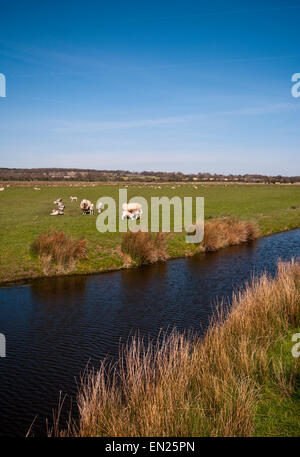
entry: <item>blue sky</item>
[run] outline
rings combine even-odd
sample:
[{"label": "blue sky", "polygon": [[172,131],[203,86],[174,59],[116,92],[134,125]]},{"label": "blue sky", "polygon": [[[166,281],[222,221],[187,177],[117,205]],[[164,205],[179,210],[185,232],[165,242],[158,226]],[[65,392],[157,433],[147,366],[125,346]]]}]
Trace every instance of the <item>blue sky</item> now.
[{"label": "blue sky", "polygon": [[130,1],[51,1],[12,0],[0,3],[0,73],[6,74],[7,98],[0,98],[0,167],[75,167],[80,168],[232,173],[257,173],[291,175],[300,174],[300,98],[291,97],[292,74],[300,71],[299,21],[300,17],[300,0],[242,1]]}]

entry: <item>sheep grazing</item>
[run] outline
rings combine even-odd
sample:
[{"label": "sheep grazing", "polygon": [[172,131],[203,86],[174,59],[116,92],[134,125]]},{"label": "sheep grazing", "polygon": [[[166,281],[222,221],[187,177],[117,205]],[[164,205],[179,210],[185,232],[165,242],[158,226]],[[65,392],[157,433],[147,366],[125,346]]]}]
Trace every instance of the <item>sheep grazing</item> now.
[{"label": "sheep grazing", "polygon": [[142,208],[141,204],[137,203],[124,203],[122,206],[122,210],[125,211],[133,212],[139,210],[143,209]]},{"label": "sheep grazing", "polygon": [[71,203],[72,202],[77,202],[78,198],[75,196],[70,196]]},{"label": "sheep grazing", "polygon": [[102,212],[104,206],[102,202],[100,202],[96,205],[98,206],[96,207],[99,214]]},{"label": "sheep grazing", "polygon": [[132,213],[126,210],[123,210],[122,215],[122,220],[128,219],[133,220],[134,218]]},{"label": "sheep grazing", "polygon": [[2,187],[1,186],[0,191],[4,191],[4,187]]},{"label": "sheep grazing", "polygon": [[92,205],[91,201],[87,200],[88,199],[83,199],[80,204],[80,207],[82,211],[82,215],[90,214],[91,210],[91,205]]},{"label": "sheep grazing", "polygon": [[36,187],[34,187],[34,190],[38,190],[36,191],[42,190],[40,188]]},{"label": "sheep grazing", "polygon": [[137,203],[128,203],[130,204],[124,203],[122,206],[122,220],[128,219],[132,220],[137,219],[135,220],[140,219],[140,218],[142,214],[142,208],[141,204]]},{"label": "sheep grazing", "polygon": [[140,209],[141,210],[136,210],[133,214],[133,218],[137,220],[140,219],[140,218],[142,214],[142,210]]},{"label": "sheep grazing", "polygon": [[141,213],[139,211],[131,212],[126,210],[122,212],[122,220],[128,219],[132,220],[136,220],[140,219]]},{"label": "sheep grazing", "polygon": [[64,215],[64,211],[65,207],[64,203],[62,202],[62,198],[58,198],[58,199],[54,201],[54,205],[55,203],[58,207],[58,209],[53,209],[51,213],[49,214],[52,216],[60,215]]}]

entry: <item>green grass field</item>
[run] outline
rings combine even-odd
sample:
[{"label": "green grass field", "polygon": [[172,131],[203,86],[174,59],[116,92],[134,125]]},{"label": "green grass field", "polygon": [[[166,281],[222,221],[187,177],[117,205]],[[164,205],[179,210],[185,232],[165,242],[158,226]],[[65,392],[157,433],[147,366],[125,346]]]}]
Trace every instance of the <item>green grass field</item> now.
[{"label": "green grass field", "polygon": [[[45,276],[39,260],[30,253],[30,245],[40,233],[52,229],[62,230],[76,238],[85,237],[88,242],[88,258],[80,262],[66,274],[89,273],[121,268],[126,261],[120,252],[121,233],[99,233],[96,228],[96,216],[82,216],[79,206],[80,199],[87,198],[95,204],[99,197],[112,196],[118,201],[118,190],[125,186],[111,185],[73,184],[72,187],[66,184],[56,185],[38,183],[39,191],[34,190],[34,184],[27,183],[23,186],[11,186],[0,193],[0,220],[1,224],[0,247],[0,282]],[[300,187],[295,186],[265,185],[202,185],[180,184],[171,184],[139,185],[129,184],[127,197],[142,196],[150,202],[151,196],[193,196],[203,196],[205,200],[205,218],[212,218],[220,216],[233,216],[243,220],[255,220],[261,228],[261,236],[300,227]],[[170,257],[190,255],[198,249],[194,245],[185,243],[184,234],[172,233],[168,236],[168,253]],[[49,215],[54,206],[53,201],[59,197],[63,197],[66,207],[64,216],[53,217]],[[70,195],[78,196],[78,203],[70,203]]]},{"label": "green grass field", "polygon": [[299,436],[300,432],[300,424],[299,420],[300,414],[300,380],[299,361],[295,379],[295,384],[287,384],[283,390],[282,381],[283,378],[292,379],[293,368],[295,372],[295,364],[298,360],[291,357],[292,335],[299,332],[299,328],[289,329],[286,335],[282,336],[279,340],[268,352],[268,356],[270,367],[272,363],[282,368],[280,372],[280,376],[274,379],[271,375],[267,376],[263,387],[260,393],[260,400],[258,403],[255,418],[255,436]]}]

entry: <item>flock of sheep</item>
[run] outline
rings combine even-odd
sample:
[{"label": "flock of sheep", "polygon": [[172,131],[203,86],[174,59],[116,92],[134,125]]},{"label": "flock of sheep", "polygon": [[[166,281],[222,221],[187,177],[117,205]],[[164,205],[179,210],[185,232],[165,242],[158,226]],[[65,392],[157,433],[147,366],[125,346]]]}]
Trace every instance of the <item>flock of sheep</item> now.
[{"label": "flock of sheep", "polygon": [[[94,204],[90,201],[86,199],[83,199],[80,204],[80,209],[82,210],[82,214],[89,214],[94,215],[95,211]],[[53,209],[51,213],[50,214],[51,216],[64,215],[64,212],[65,206],[62,198],[59,198],[53,202],[56,206],[57,204],[57,209]],[[72,202],[77,202],[78,198],[75,196],[70,196],[71,203]],[[101,202],[100,202],[97,209],[98,209],[99,214],[101,211],[103,206]]]},{"label": "flock of sheep", "polygon": [[[124,203],[122,206],[122,220],[128,219],[133,220],[141,219],[140,218],[142,214],[142,209],[141,204],[137,203]],[[82,215],[95,215],[95,208],[93,203],[90,200],[84,199],[80,203],[80,208],[82,212]],[[64,215],[65,206],[63,202],[62,198],[59,198],[53,202],[57,207],[57,209],[53,209],[50,214],[51,216]],[[98,202],[96,208],[99,214],[101,213],[104,207],[103,202]],[[78,198],[75,196],[70,196],[71,202],[77,202]]]},{"label": "flock of sheep", "polygon": [[57,205],[57,209],[53,209],[51,213],[50,214],[51,216],[62,215],[64,214],[64,210],[65,206],[63,202],[62,203],[62,198],[58,198],[58,199],[53,202],[53,203]]}]

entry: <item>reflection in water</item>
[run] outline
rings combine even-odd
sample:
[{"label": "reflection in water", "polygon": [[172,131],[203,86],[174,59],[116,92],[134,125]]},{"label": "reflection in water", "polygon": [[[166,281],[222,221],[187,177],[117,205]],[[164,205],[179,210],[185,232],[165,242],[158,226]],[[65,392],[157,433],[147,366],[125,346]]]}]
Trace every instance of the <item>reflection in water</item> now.
[{"label": "reflection in water", "polygon": [[[71,328],[75,329],[82,320],[85,312],[86,276],[79,276],[70,278],[64,277],[38,280],[33,282],[30,288],[32,311],[29,323],[30,327],[35,330],[35,334],[43,334],[51,346],[53,354],[57,350],[57,346],[61,346],[65,342],[64,332]],[[52,340],[54,335],[55,341]],[[66,345],[66,349],[70,350]]]},{"label": "reflection in water", "polygon": [[67,306],[71,305],[80,300],[84,299],[85,294],[86,276],[76,276],[74,277],[62,277],[38,280],[33,282],[30,288],[33,302],[38,303],[42,303],[45,308],[50,307],[51,309],[55,306],[59,306],[63,304]]},{"label": "reflection in water", "polygon": [[118,355],[120,340],[125,342],[129,336],[138,332],[142,336],[156,337],[160,329],[168,330],[175,326],[181,331],[189,327],[201,333],[206,329],[217,300],[231,296],[234,290],[241,287],[251,276],[266,270],[274,275],[277,258],[287,259],[300,255],[300,229],[262,239],[254,243],[185,259],[178,259],[141,268],[93,276],[51,279],[35,281],[30,285],[0,288],[0,332],[5,334],[7,343],[7,357],[0,359],[0,434],[24,435],[36,414],[38,414],[34,429],[38,433],[45,432],[45,417],[51,418],[52,408],[56,408],[60,389],[74,396],[76,392],[75,378],[84,370],[87,362],[96,367],[101,359],[107,356],[114,357]]},{"label": "reflection in water", "polygon": [[154,281],[164,280],[165,276],[167,272],[167,262],[160,262],[155,265],[156,268],[150,268],[146,266],[140,268],[139,271],[138,284],[137,281],[136,270],[134,269],[125,270],[121,271],[122,286],[122,290],[124,294],[129,290],[138,288],[143,290],[145,288]]}]

